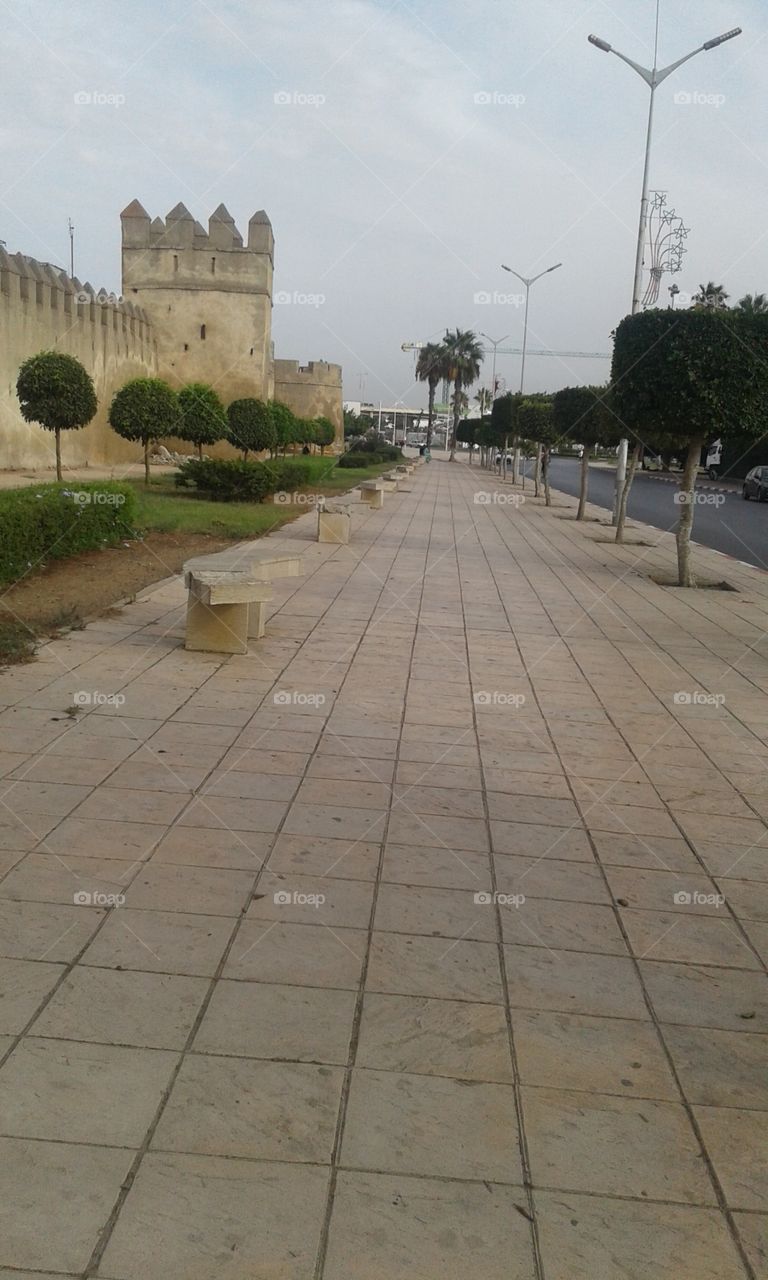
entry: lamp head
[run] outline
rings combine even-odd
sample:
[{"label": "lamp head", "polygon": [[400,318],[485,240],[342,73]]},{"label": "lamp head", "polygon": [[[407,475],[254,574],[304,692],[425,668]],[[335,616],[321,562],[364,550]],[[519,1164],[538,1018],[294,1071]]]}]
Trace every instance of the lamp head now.
[{"label": "lamp head", "polygon": [[612,47],[610,44],[594,34],[591,34],[587,37],[589,42],[602,51],[608,53],[612,52]]},{"label": "lamp head", "polygon": [[718,46],[736,37],[742,33],[742,28],[735,28],[717,37],[706,42],[702,46],[704,50],[709,50]]}]

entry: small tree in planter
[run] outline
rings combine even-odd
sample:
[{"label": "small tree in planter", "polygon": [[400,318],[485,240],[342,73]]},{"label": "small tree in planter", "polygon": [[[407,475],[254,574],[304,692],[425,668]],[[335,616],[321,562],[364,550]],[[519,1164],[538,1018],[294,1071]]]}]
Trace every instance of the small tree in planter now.
[{"label": "small tree in planter", "polygon": [[495,442],[502,452],[502,475],[506,478],[507,465],[506,460],[510,444],[517,446],[519,433],[518,414],[522,398],[519,393],[507,393],[493,401],[491,413],[491,427]]},{"label": "small tree in planter", "polygon": [[678,583],[682,588],[695,585],[690,563],[690,540],[694,511],[694,487],[703,443],[714,438],[757,437],[763,432],[768,402],[768,316],[746,316],[715,307],[679,311],[668,309],[641,312],[625,318],[616,329],[612,370],[612,407],[625,426],[641,441],[651,439],[659,445],[685,450],[685,461],[677,498],[680,508],[677,532]]},{"label": "small tree in planter", "polygon": [[199,458],[202,458],[203,445],[211,446],[228,437],[228,426],[227,417],[221,400],[213,388],[205,383],[189,383],[178,392],[178,400],[181,413],[181,419],[177,433],[180,438],[197,446]]},{"label": "small tree in planter", "polygon": [[249,452],[273,451],[276,443],[276,433],[269,407],[265,402],[257,398],[244,398],[231,402],[227,409],[228,433],[230,442],[243,453],[243,458],[247,460]]},{"label": "small tree in planter", "polygon": [[180,425],[180,410],[177,395],[170,386],[161,379],[141,378],[129,381],[114,396],[109,412],[109,423],[119,436],[127,440],[139,442],[143,445],[145,477],[145,484],[150,485],[149,453],[151,445],[161,439],[178,434]]},{"label": "small tree in planter", "polygon": [[592,386],[564,387],[553,395],[553,421],[555,430],[559,439],[566,437],[572,442],[583,443],[583,452],[581,462],[580,493],[576,520],[583,520],[588,493],[589,462],[593,446],[604,442],[607,433],[606,418],[609,412],[606,407],[605,398],[608,393],[607,388]]},{"label": "small tree in planter", "polygon": [[34,422],[55,434],[56,473],[58,482],[62,480],[61,452],[61,431],[80,429],[89,423],[96,414],[98,404],[92,379],[81,363],[73,356],[55,351],[43,351],[27,359],[20,367],[16,387],[22,416],[26,422]]},{"label": "small tree in planter", "polygon": [[549,466],[551,447],[557,438],[554,426],[552,400],[544,396],[525,398],[519,406],[517,418],[520,435],[537,443],[536,469],[534,479],[534,494],[538,497],[540,476],[543,480],[545,493],[545,505],[551,506],[551,495],[549,481]]},{"label": "small tree in planter", "polygon": [[456,437],[457,442],[469,445],[469,463],[472,464],[472,455],[475,445],[476,435],[477,431],[481,424],[479,420],[462,419],[459,424]]},{"label": "small tree in planter", "polygon": [[325,447],[331,446],[335,441],[336,432],[333,424],[326,416],[319,416],[315,421],[315,441],[320,447],[321,455],[323,455]]},{"label": "small tree in planter", "polygon": [[296,430],[296,419],[291,409],[280,401],[272,401],[269,406],[270,412],[275,429],[276,437],[276,449],[285,454],[288,445],[294,442]]}]

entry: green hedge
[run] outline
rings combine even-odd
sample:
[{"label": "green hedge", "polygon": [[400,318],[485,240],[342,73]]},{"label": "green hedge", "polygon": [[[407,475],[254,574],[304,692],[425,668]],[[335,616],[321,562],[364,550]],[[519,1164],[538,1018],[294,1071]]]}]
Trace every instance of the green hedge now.
[{"label": "green hedge", "polygon": [[136,506],[135,492],[130,485],[111,482],[70,485],[47,484],[0,492],[0,583],[7,584],[51,560],[115,544],[132,535]]},{"label": "green hedge", "polygon": [[330,471],[328,461],[298,457],[294,458],[276,458],[263,462],[238,459],[187,459],[175,476],[176,485],[182,487],[194,486],[205,495],[219,501],[240,501],[261,502],[271,493],[292,492],[304,485],[309,485]]},{"label": "green hedge", "polygon": [[392,463],[402,461],[402,455],[399,449],[394,449],[390,446],[384,450],[376,452],[350,451],[341,456],[338,461],[338,466],[343,469],[360,469],[379,464]]}]

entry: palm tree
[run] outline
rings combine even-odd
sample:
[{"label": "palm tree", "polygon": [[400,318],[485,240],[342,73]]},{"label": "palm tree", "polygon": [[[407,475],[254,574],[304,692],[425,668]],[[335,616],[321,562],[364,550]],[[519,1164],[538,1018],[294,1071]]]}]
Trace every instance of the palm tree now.
[{"label": "palm tree", "polygon": [[481,388],[474,397],[478,404],[481,420],[485,413],[492,408],[493,398],[492,392],[486,388]]},{"label": "palm tree", "polygon": [[443,344],[445,352],[444,374],[454,387],[452,403],[453,416],[449,460],[454,462],[455,458],[457,429],[461,410],[461,399],[464,388],[471,386],[478,379],[483,358],[483,349],[473,331],[461,331],[457,328],[453,333],[447,331]]},{"label": "palm tree", "polygon": [[716,309],[725,309],[729,295],[722,284],[716,284],[712,281],[708,281],[706,285],[700,284],[698,293],[693,296],[693,305],[699,308]]},{"label": "palm tree", "polygon": [[748,294],[741,298],[734,309],[744,315],[751,316],[765,314],[768,310],[768,298],[764,293],[759,293],[754,295]]},{"label": "palm tree", "polygon": [[420,349],[416,367],[416,379],[427,382],[429,391],[427,432],[426,439],[427,448],[431,447],[433,428],[435,393],[440,382],[444,377],[445,349],[442,343],[428,343]]}]

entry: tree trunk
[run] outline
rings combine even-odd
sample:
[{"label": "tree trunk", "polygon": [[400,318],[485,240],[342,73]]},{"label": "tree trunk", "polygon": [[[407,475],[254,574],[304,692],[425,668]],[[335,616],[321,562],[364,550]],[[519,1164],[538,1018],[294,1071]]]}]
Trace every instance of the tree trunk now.
[{"label": "tree trunk", "polygon": [[144,462],[145,484],[148,488],[150,485],[150,470],[149,455],[150,443],[147,438],[144,442]]},{"label": "tree trunk", "polygon": [[615,539],[616,543],[623,543],[623,539],[629,493],[640,456],[642,445],[639,443],[634,446],[628,460],[624,483],[620,497]]},{"label": "tree trunk", "polygon": [[450,443],[449,461],[455,461],[457,432],[460,414],[461,379],[457,378],[454,383],[454,396],[453,419]]},{"label": "tree trunk", "polygon": [[508,468],[507,463],[507,458],[509,446],[509,439],[508,435],[505,435],[502,453],[502,458],[500,470],[500,477],[505,483],[507,478],[507,472]]},{"label": "tree trunk", "polygon": [[55,441],[56,469],[57,481],[59,482],[63,481],[61,459],[61,443],[60,428],[55,428]]},{"label": "tree trunk", "polygon": [[585,444],[581,461],[580,491],[578,508],[576,518],[577,521],[583,521],[585,514],[585,509],[587,500],[589,471],[588,471],[590,455],[590,446]]},{"label": "tree trunk", "polygon": [[428,408],[428,419],[425,448],[431,448],[432,435],[433,431],[434,405],[436,386],[430,381],[428,384],[429,391]]},{"label": "tree trunk", "polygon": [[534,496],[539,497],[541,479],[542,457],[542,447],[540,443],[536,444],[536,458],[534,474]]},{"label": "tree trunk", "polygon": [[551,495],[549,479],[550,445],[545,445],[542,449],[542,471],[545,495],[545,504],[547,507],[551,506]]},{"label": "tree trunk", "polygon": [[694,516],[694,490],[704,437],[698,437],[690,441],[677,496],[680,507],[680,514],[676,533],[678,568],[678,586],[683,587],[696,587],[696,582],[691,571],[690,558],[691,554],[690,539]]},{"label": "tree trunk", "polygon": [[202,460],[202,442],[198,444],[198,457],[201,462]]}]

